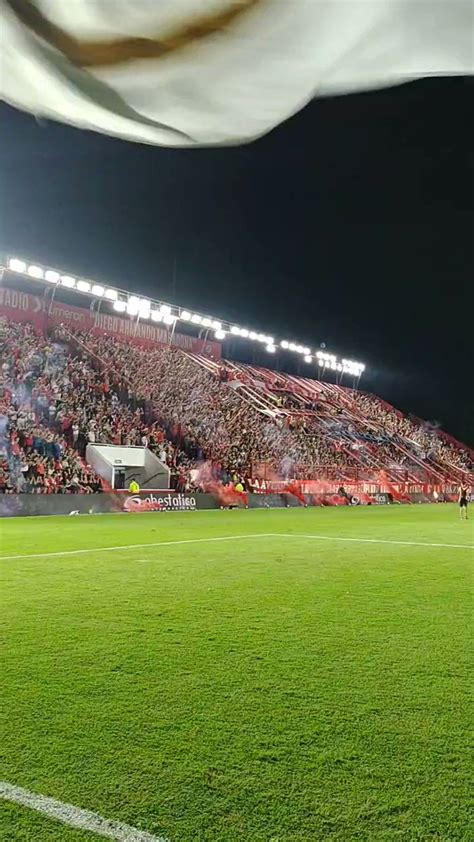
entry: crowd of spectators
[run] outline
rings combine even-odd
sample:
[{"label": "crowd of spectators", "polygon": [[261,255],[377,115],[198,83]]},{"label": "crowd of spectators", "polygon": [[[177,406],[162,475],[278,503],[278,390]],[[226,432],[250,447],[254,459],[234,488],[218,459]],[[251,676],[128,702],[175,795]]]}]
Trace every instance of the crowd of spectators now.
[{"label": "crowd of spectators", "polygon": [[361,467],[362,463],[356,453],[329,438],[322,428],[317,428],[311,420],[288,414],[289,396],[279,397],[281,411],[264,414],[238,390],[240,380],[223,375],[221,366],[213,373],[176,348],[164,346],[146,350],[130,343],[115,341],[103,336],[77,335],[93,356],[101,360],[112,377],[122,375],[133,387],[138,398],[150,404],[168,435],[192,461],[210,460],[220,465],[223,476],[236,474],[245,479],[253,466],[265,463],[280,474],[309,478],[323,467]]},{"label": "crowd of spectators", "polygon": [[322,430],[326,444],[331,441],[346,453],[356,453],[361,463],[387,468],[400,474],[400,469],[413,478],[429,472],[438,477],[473,470],[472,455],[434,426],[405,416],[374,396],[317,381],[291,377],[264,369],[232,363],[231,377],[249,382],[249,373],[253,378],[254,387],[263,388],[272,395],[274,405],[293,410],[305,410],[307,415],[312,415],[312,424]]},{"label": "crowd of spectators", "polygon": [[[382,468],[411,470],[414,477],[427,454],[421,453],[415,437],[412,443],[407,439],[407,430],[419,437],[422,433],[409,420],[385,409],[383,403],[372,396],[353,392],[351,399],[359,414],[348,413],[346,402],[339,404],[321,393],[319,397],[305,402],[306,412],[301,412],[302,402],[298,395],[282,389],[284,378],[280,375],[273,394],[273,411],[267,414],[248,398],[247,391],[238,387],[258,383],[258,375],[250,368],[238,373],[238,378],[221,363],[213,372],[176,348],[164,346],[147,349],[103,336],[83,336],[79,337],[94,357],[100,360],[113,379],[121,376],[123,383],[132,384],[135,398],[149,407],[175,449],[167,460],[181,486],[189,476],[193,463],[210,459],[224,478],[237,474],[244,479],[251,472],[252,466],[266,464],[283,476],[288,475],[309,478],[324,469],[340,469],[342,478],[345,470]],[[451,456],[450,466],[463,464],[464,454],[435,435],[436,455]],[[381,422],[381,413],[389,417],[385,427]],[[363,412],[366,401],[371,411]]]},{"label": "crowd of spectators", "polygon": [[389,438],[393,443],[411,449],[413,455],[422,461],[430,461],[439,463],[449,468],[456,468],[463,471],[472,471],[474,467],[473,462],[468,452],[444,439],[438,430],[426,425],[418,423],[398,412],[374,396],[358,392],[352,392],[352,400],[365,419],[374,422],[385,438]]},{"label": "crowd of spectators", "polygon": [[153,412],[149,402],[137,397],[123,373],[110,376],[106,366],[64,330],[58,329],[47,339],[37,335],[29,325],[0,322],[0,493],[85,493],[101,491],[102,486],[98,477],[86,467],[85,454],[88,443],[105,443],[129,446],[147,446],[170,469],[173,487],[181,491],[193,491],[192,474],[195,460],[202,459],[202,451],[186,436],[186,452],[180,445],[180,428],[170,423],[166,430],[153,419]]},{"label": "crowd of spectators", "polygon": [[421,427],[372,396],[346,390],[344,401],[322,391],[314,397],[293,392],[284,374],[272,379],[250,367],[235,374],[223,364],[212,367],[171,346],[158,346],[146,349],[129,342],[59,328],[47,339],[35,334],[31,326],[0,322],[0,491],[63,492],[91,492],[101,490],[100,480],[87,468],[84,457],[88,443],[147,446],[170,468],[173,487],[182,492],[200,488],[200,474],[195,467],[205,462],[211,466],[213,478],[225,484],[240,479],[246,486],[256,466],[266,465],[283,478],[313,478],[325,470],[344,478],[344,471],[405,467],[411,470],[428,459],[465,469],[472,467],[468,454],[444,440],[434,431]]},{"label": "crowd of spectators", "polygon": [[30,326],[0,322],[0,493],[93,493],[101,490],[100,480],[87,466],[70,445],[64,435],[48,423],[55,416],[51,408],[57,399],[58,391],[56,375],[61,368],[61,352],[51,343],[36,335]]}]

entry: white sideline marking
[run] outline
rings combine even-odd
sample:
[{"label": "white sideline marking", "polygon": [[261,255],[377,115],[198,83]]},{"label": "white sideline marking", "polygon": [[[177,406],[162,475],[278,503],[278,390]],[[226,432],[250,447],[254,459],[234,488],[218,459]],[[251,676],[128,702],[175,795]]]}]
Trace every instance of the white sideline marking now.
[{"label": "white sideline marking", "polygon": [[68,551],[63,551],[43,553],[36,553],[8,556],[0,556],[0,561],[7,560],[18,560],[30,558],[43,558],[67,556],[79,554],[112,551],[127,550],[144,548],[214,542],[233,541],[243,539],[249,539],[269,537],[274,537],[274,533],[261,533],[257,534],[251,534],[213,537],[160,542],[113,546],[105,547],[80,549]]},{"label": "white sideline marking", "polygon": [[0,781],[0,796],[3,800],[16,803],[41,813],[66,825],[95,833],[100,836],[123,842],[170,842],[163,837],[158,837],[118,821],[108,820],[95,813],[43,795],[34,793],[4,781]]},{"label": "white sideline marking", "polygon": [[179,545],[253,539],[264,538],[282,538],[362,543],[440,548],[451,548],[474,549],[474,545],[464,544],[436,543],[403,541],[384,539],[375,539],[320,535],[313,535],[298,533],[260,533],[252,534],[225,536],[148,543],[91,548],[43,553],[35,553],[7,556],[0,556],[0,561],[36,558],[64,557],[79,554],[150,548]]},{"label": "white sideline marking", "polygon": [[403,541],[384,539],[371,539],[335,536],[315,535],[296,533],[288,533],[278,537],[297,538],[333,541],[378,544],[425,547],[440,548],[453,548],[474,549],[474,545],[464,544],[436,543]]}]

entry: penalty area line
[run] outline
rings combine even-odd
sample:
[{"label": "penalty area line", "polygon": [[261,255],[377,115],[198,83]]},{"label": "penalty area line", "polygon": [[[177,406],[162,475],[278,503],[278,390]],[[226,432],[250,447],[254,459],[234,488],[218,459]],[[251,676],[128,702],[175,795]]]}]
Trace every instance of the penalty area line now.
[{"label": "penalty area line", "polygon": [[52,798],[44,795],[34,793],[4,781],[0,781],[0,799],[29,808],[61,823],[84,831],[88,831],[119,842],[170,842],[164,837],[159,837],[118,821],[105,819],[98,814]]},{"label": "penalty area line", "polygon": [[41,558],[60,557],[91,553],[152,548],[204,543],[244,540],[275,537],[273,533],[260,533],[256,534],[251,534],[210,537],[157,542],[101,547],[84,548],[66,551],[59,551],[43,553],[34,553],[6,556],[0,556],[0,561],[13,560],[19,560],[31,558]]},{"label": "penalty area line", "polygon": [[0,561],[20,560],[34,558],[44,558],[65,557],[84,554],[165,547],[206,543],[248,540],[263,538],[296,539],[343,542],[367,544],[395,545],[400,546],[439,548],[474,549],[474,545],[408,541],[386,539],[378,539],[298,533],[258,533],[249,534],[187,539],[180,540],[100,547],[84,548],[66,551],[56,551],[44,553],[34,553],[6,556],[0,556]]},{"label": "penalty area line", "polygon": [[273,537],[290,538],[294,538],[311,540],[333,541],[370,544],[378,544],[407,546],[437,548],[451,548],[474,549],[474,545],[464,544],[438,543],[407,541],[386,539],[377,539],[319,535],[315,535],[296,533],[287,533],[279,535],[275,534]]}]

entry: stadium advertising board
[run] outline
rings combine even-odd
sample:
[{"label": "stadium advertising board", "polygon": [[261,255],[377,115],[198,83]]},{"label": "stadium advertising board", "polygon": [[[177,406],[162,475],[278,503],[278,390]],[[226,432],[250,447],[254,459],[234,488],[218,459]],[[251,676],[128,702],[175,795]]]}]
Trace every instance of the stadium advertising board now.
[{"label": "stadium advertising board", "polygon": [[[165,512],[188,512],[220,509],[220,501],[216,495],[204,493],[184,494],[166,491],[143,491],[133,496],[125,492],[118,492],[99,494],[66,494],[62,495],[30,494],[0,494],[0,517],[88,514]],[[378,494],[373,497],[352,497],[350,502],[333,496],[305,495],[306,506],[311,507],[362,505],[386,505],[394,502],[390,494]],[[301,507],[302,503],[295,497],[290,494],[280,493],[248,494],[249,508],[266,508]],[[455,502],[452,495],[439,493],[437,497],[425,494],[415,493],[410,495],[406,502],[416,503]]]},{"label": "stadium advertising board", "polygon": [[0,517],[59,515],[83,514],[130,513],[161,511],[171,511],[188,512],[219,508],[218,502],[212,495],[199,493],[193,494],[180,494],[170,491],[143,491],[136,495],[125,493],[44,495],[32,494],[16,494],[0,495]]},{"label": "stadium advertising board", "polygon": [[[105,334],[133,342],[141,347],[150,348],[170,342],[170,333],[166,328],[127,317],[74,306],[57,301],[52,302],[36,295],[7,287],[0,287],[0,314],[11,321],[31,323],[37,332],[43,332],[49,327],[63,325],[70,329],[79,329],[100,336]],[[189,352],[201,354],[217,359],[221,358],[221,343],[214,341],[206,341],[180,333],[175,330],[171,338],[171,344]]]},{"label": "stadium advertising board", "polygon": [[176,511],[183,512],[217,508],[217,503],[213,495],[200,493],[192,494],[187,494],[170,491],[151,491],[143,490],[137,494],[131,495],[127,493],[119,493],[119,497],[123,511],[128,512],[163,511]]}]

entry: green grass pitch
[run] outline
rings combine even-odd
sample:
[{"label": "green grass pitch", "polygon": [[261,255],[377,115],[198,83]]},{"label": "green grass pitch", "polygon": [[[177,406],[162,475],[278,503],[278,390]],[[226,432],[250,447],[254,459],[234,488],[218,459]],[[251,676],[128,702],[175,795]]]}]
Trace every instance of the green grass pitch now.
[{"label": "green grass pitch", "polygon": [[[467,747],[471,714],[472,524],[460,522],[455,505],[273,510],[21,519],[0,522],[1,714],[1,779],[178,842],[304,842],[316,840],[441,840],[447,842],[474,839],[468,808],[470,771]],[[6,842],[67,842],[98,839],[23,807],[0,801],[0,838]]]}]

